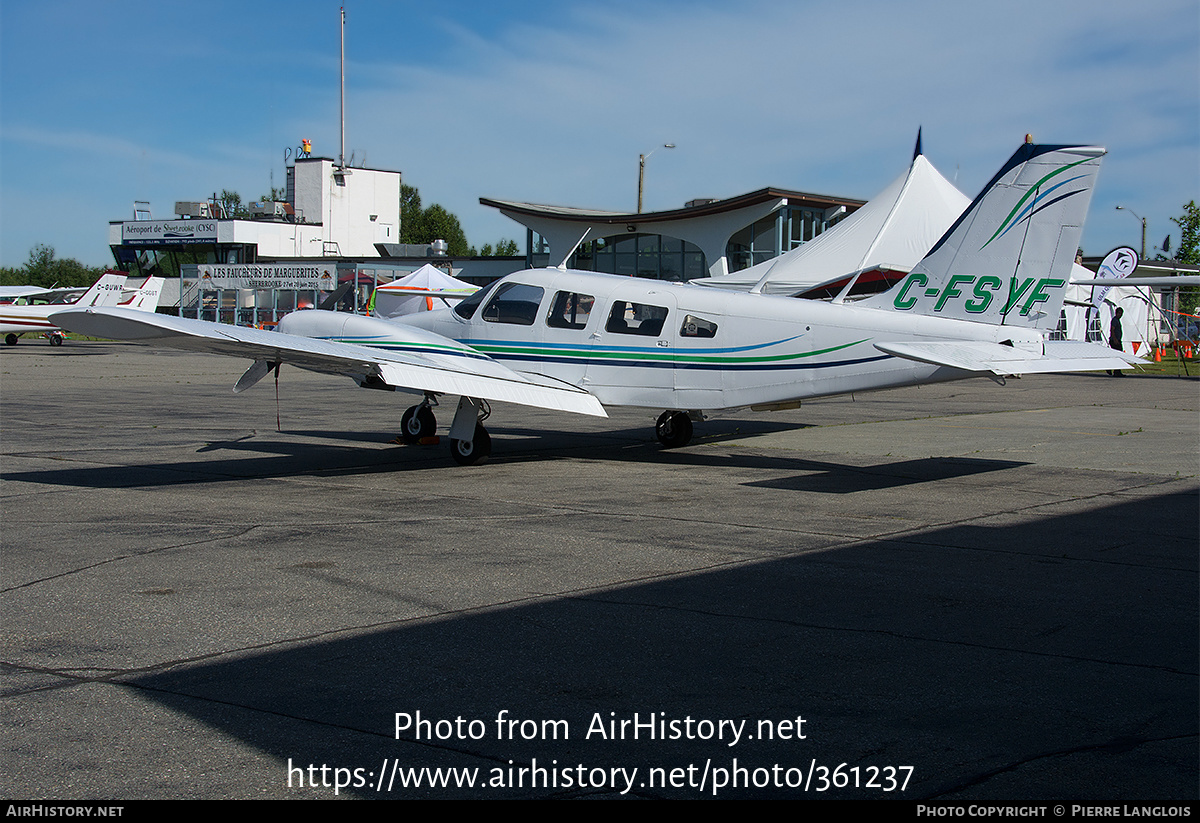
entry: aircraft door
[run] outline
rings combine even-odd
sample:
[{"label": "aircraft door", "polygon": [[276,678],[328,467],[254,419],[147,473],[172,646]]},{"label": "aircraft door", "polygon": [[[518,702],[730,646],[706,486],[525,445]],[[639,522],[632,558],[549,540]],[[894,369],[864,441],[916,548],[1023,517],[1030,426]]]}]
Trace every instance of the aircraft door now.
[{"label": "aircraft door", "polygon": [[729,329],[722,329],[724,317],[716,312],[679,309],[670,330],[674,336],[675,361],[674,382],[679,408],[694,410],[720,408],[724,405],[723,396],[727,364],[723,362]]},{"label": "aircraft door", "polygon": [[593,332],[602,326],[603,321],[597,314],[597,301],[595,296],[567,278],[561,278],[547,303],[548,308],[545,313],[543,336],[546,359],[544,373],[582,387],[587,367],[587,355],[593,341]]},{"label": "aircraft door", "polygon": [[544,328],[541,318],[541,306],[545,297],[545,289],[541,286],[510,281],[503,283],[490,295],[473,321],[472,345],[511,367],[522,371],[541,372],[538,363],[542,360],[540,351]]},{"label": "aircraft door", "polygon": [[619,288],[614,290],[612,300],[598,308],[600,315],[594,319],[594,330],[589,336],[590,345],[584,385],[601,397],[602,402],[627,405],[674,407],[674,333],[672,329],[676,313],[674,296],[666,292],[632,288],[627,295]]}]

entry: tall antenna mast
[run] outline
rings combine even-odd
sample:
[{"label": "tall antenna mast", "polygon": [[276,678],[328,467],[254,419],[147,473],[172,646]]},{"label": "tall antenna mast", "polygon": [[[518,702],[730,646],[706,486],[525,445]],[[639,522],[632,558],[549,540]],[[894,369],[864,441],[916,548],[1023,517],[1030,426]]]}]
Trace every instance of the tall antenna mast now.
[{"label": "tall antenna mast", "polygon": [[344,91],[345,82],[344,47],[345,9],[343,5],[340,10],[340,121],[341,141],[339,159],[339,164],[343,169],[345,166],[345,114]]}]

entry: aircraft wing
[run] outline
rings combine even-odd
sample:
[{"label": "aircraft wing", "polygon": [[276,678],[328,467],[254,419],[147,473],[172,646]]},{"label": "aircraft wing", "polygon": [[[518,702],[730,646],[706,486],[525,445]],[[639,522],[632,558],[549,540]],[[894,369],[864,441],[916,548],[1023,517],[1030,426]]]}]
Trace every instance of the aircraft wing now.
[{"label": "aircraft wing", "polygon": [[274,363],[287,363],[308,370],[351,377],[361,384],[472,397],[602,417],[608,417],[598,400],[588,392],[568,384],[515,372],[489,357],[455,341],[422,330],[396,326],[395,336],[411,335],[413,345],[422,347],[422,351],[381,350],[373,347],[118,308],[92,308],[57,311],[52,320],[61,327],[90,336],[153,343],[174,348],[248,358],[256,361],[239,381],[234,391],[244,390],[267,374]]},{"label": "aircraft wing", "polygon": [[477,291],[479,287],[457,288],[429,288],[421,286],[390,287],[386,285],[378,287],[375,291],[400,296],[407,296],[459,298],[465,298]]},{"label": "aircraft wing", "polygon": [[888,354],[910,360],[975,372],[1008,375],[1080,371],[1119,370],[1140,363],[1139,359],[1100,345],[1076,341],[1048,341],[1044,343],[1044,354],[984,341],[932,341],[928,342],[877,343],[874,347]]}]

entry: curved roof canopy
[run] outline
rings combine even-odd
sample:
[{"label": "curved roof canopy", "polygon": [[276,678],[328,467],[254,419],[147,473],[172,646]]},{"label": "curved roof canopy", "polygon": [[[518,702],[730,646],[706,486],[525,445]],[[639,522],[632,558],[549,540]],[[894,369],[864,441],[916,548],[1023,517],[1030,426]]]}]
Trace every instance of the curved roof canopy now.
[{"label": "curved roof canopy", "polygon": [[481,204],[499,209],[504,214],[541,235],[550,245],[550,266],[563,266],[584,240],[623,234],[650,233],[679,238],[700,248],[709,264],[711,274],[724,274],[728,271],[725,253],[730,237],[736,232],[786,205],[830,211],[863,206],[864,201],[768,187],[735,197],[667,211],[643,213],[624,213],[480,198]]}]

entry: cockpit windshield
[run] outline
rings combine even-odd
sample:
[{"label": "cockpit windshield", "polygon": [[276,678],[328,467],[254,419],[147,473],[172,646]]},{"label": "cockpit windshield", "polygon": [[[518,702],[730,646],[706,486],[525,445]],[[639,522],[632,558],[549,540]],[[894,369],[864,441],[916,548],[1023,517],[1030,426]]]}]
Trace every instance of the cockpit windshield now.
[{"label": "cockpit windshield", "polygon": [[453,311],[464,319],[470,320],[480,305],[495,288],[500,281],[496,281],[480,289],[465,299],[460,302],[454,307]]}]

